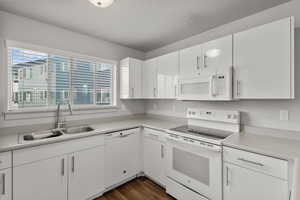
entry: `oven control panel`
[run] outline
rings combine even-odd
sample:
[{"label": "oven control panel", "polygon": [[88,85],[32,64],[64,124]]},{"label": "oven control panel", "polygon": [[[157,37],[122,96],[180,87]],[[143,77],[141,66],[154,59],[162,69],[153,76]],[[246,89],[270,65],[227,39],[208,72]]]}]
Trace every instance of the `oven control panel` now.
[{"label": "oven control panel", "polygon": [[221,122],[225,122],[239,124],[240,122],[240,112],[238,111],[234,111],[218,110],[200,109],[187,108],[187,118],[192,119],[196,119],[210,121]]}]

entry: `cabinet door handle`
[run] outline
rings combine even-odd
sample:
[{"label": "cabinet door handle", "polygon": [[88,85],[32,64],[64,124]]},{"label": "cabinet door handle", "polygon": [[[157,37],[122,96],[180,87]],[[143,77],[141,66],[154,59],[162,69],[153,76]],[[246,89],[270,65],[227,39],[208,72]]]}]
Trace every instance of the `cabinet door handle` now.
[{"label": "cabinet door handle", "polygon": [[238,160],[243,162],[255,165],[262,167],[264,167],[264,163],[263,165],[262,163],[249,160],[242,158],[238,158]]},{"label": "cabinet door handle", "polygon": [[75,170],[75,158],[76,157],[72,156],[72,171],[74,174]]},{"label": "cabinet door handle", "polygon": [[207,57],[204,53],[203,58],[203,67],[206,68],[208,67],[207,62]]},{"label": "cabinet door handle", "polygon": [[153,96],[156,97],[156,88],[153,88]]},{"label": "cabinet door handle", "polygon": [[61,175],[64,176],[65,174],[65,159],[63,158],[61,162]]},{"label": "cabinet door handle", "polygon": [[164,158],[164,147],[161,143],[161,158]]},{"label": "cabinet door handle", "polygon": [[175,84],[174,88],[175,92],[174,90],[174,95],[176,98],[177,94],[177,86]]},{"label": "cabinet door handle", "polygon": [[196,62],[197,64],[196,69],[199,70],[200,68],[200,61],[199,63],[200,57],[198,55],[196,58]]},{"label": "cabinet door handle", "polygon": [[226,186],[229,186],[229,169],[230,168],[226,167]]},{"label": "cabinet door handle", "polygon": [[132,88],[132,97],[134,97],[134,88]]},{"label": "cabinet door handle", "polygon": [[6,193],[6,176],[4,172],[2,175],[2,194],[5,195]]},{"label": "cabinet door handle", "polygon": [[236,92],[238,98],[240,95],[240,87],[241,81],[239,80],[237,80],[236,85],[237,83],[236,89],[237,91]]}]

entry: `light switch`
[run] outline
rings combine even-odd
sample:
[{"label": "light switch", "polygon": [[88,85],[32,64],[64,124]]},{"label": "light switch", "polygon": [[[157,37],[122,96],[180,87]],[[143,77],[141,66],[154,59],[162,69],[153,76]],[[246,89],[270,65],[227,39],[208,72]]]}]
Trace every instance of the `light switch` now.
[{"label": "light switch", "polygon": [[287,110],[280,110],[280,120],[283,121],[288,121],[289,119],[289,111]]}]

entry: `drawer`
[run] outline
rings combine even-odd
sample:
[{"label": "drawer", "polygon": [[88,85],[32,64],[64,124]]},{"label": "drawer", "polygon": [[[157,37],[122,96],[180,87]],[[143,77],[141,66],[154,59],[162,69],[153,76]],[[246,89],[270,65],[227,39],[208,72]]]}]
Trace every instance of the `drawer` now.
[{"label": "drawer", "polygon": [[83,150],[91,148],[98,146],[104,145],[104,137],[101,135],[97,136],[93,136],[82,138],[67,141],[44,145],[27,148],[13,151],[13,166],[17,166],[33,162],[50,158]]},{"label": "drawer", "polygon": [[161,131],[159,131],[152,129],[148,128],[144,128],[143,131],[143,133],[144,137],[145,137],[156,140],[160,141],[165,142],[165,132]]},{"label": "drawer", "polygon": [[223,158],[225,162],[233,163],[234,164],[263,173],[269,175],[280,178],[286,180],[288,179],[288,161],[274,158],[272,157],[262,155],[241,150],[239,150],[227,147],[223,147]]},{"label": "drawer", "polygon": [[0,169],[4,169],[7,168],[12,167],[12,152],[3,152],[5,153],[0,153]]},{"label": "drawer", "polygon": [[193,191],[174,181],[168,178],[167,179],[166,192],[170,195],[174,197],[179,200],[187,199],[188,200],[209,200],[203,196],[199,195],[198,193],[194,192]]}]

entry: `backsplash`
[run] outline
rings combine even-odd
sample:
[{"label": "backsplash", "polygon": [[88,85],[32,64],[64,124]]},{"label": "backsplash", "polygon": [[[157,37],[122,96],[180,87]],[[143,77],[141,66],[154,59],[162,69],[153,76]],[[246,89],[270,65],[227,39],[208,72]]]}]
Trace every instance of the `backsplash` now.
[{"label": "backsplash", "polygon": [[[300,113],[299,109],[300,105],[300,99],[296,100],[272,100],[248,101],[220,102],[202,102],[188,101],[166,100],[148,100],[145,105],[145,112],[148,114],[164,115],[168,116],[181,117],[185,117],[185,113],[187,108],[199,108],[214,109],[235,110],[239,110],[241,113],[241,123],[244,125],[249,126],[266,128],[287,130],[294,131],[300,131]],[[280,110],[289,110],[289,120],[287,121],[280,120]],[[300,92],[296,91],[296,96]]]}]

